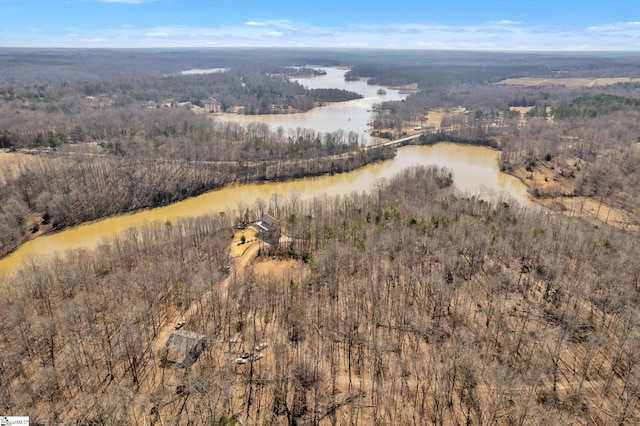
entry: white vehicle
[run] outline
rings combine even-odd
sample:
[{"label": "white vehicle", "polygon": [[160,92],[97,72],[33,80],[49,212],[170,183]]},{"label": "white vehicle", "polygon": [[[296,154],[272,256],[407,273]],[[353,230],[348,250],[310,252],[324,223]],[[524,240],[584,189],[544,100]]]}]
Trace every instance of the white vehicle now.
[{"label": "white vehicle", "polygon": [[254,348],[255,353],[256,352],[259,352],[268,347],[268,344],[266,343],[262,343],[258,345]]}]

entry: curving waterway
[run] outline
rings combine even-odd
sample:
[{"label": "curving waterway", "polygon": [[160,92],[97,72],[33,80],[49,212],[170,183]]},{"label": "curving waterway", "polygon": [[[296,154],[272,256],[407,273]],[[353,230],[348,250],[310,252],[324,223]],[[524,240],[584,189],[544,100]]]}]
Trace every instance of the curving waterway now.
[{"label": "curving waterway", "polygon": [[[454,185],[460,190],[470,195],[478,195],[489,198],[497,194],[506,194],[522,204],[531,205],[525,187],[518,179],[500,172],[498,168],[499,152],[489,148],[448,143],[441,143],[431,146],[409,146],[400,148],[395,158],[343,174],[299,179],[293,181],[236,185],[208,193],[167,206],[109,218],[85,224],[56,233],[42,236],[27,242],[10,255],[0,261],[0,274],[9,274],[31,258],[56,254],[72,248],[95,248],[103,239],[112,238],[129,228],[156,221],[166,222],[188,217],[194,217],[236,209],[240,203],[251,204],[260,199],[267,201],[275,192],[284,198],[295,192],[304,200],[321,194],[334,195],[346,194],[355,191],[369,190],[379,178],[389,178],[407,167],[414,165],[435,165],[450,168],[454,174]],[[345,82],[343,78],[344,70],[325,68],[327,75],[297,80],[311,88],[340,88],[354,91],[363,95],[363,99],[327,105],[302,114],[250,116],[228,114],[221,117],[241,122],[262,121],[275,128],[313,128],[320,132],[328,132],[338,130],[355,131],[367,138],[367,124],[371,119],[371,107],[383,100],[397,100],[405,97],[394,90],[388,90],[386,95],[377,95],[378,86],[368,86],[365,81]],[[365,143],[372,143],[371,139],[361,139]]]},{"label": "curving waterway", "polygon": [[325,71],[325,75],[303,78],[291,79],[311,89],[324,88],[336,88],[355,92],[361,94],[363,98],[345,102],[331,103],[304,113],[256,115],[224,114],[216,116],[216,118],[246,124],[257,121],[268,124],[272,129],[283,128],[284,130],[302,128],[312,128],[319,132],[332,132],[342,130],[346,132],[355,132],[359,137],[361,144],[368,145],[381,141],[380,139],[371,137],[368,132],[369,128],[368,124],[371,120],[371,111],[375,105],[385,101],[398,101],[406,98],[406,95],[399,94],[398,90],[386,89],[386,95],[379,95],[378,90],[383,88],[382,86],[368,85],[365,80],[351,81],[344,81],[345,70],[341,69],[320,67],[313,67]]},{"label": "curving waterway", "polygon": [[498,168],[499,152],[486,147],[471,146],[448,143],[440,143],[432,146],[408,146],[399,149],[396,158],[379,163],[372,164],[351,172],[334,175],[299,179],[291,181],[236,185],[214,191],[167,206],[109,218],[85,224],[56,233],[42,236],[25,243],[16,251],[0,261],[0,273],[10,273],[31,257],[51,255],[72,248],[93,248],[103,239],[115,236],[132,227],[155,221],[163,222],[221,212],[238,207],[239,203],[252,204],[261,199],[267,201],[275,193],[286,198],[296,191],[302,199],[310,199],[320,194],[335,195],[370,189],[379,178],[389,178],[407,167],[414,165],[436,165],[450,168],[454,174],[454,185],[464,193],[480,195],[488,198],[496,194],[506,194],[522,204],[530,204],[525,187],[518,179],[500,172]]}]

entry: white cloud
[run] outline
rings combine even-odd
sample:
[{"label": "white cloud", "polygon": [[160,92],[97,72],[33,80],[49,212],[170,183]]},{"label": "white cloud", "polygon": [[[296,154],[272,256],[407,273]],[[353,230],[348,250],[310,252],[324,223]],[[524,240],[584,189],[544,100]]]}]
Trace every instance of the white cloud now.
[{"label": "white cloud", "polygon": [[181,25],[138,28],[131,25],[122,25],[111,28],[95,29],[68,28],[58,34],[45,34],[41,29],[35,33],[5,34],[3,40],[11,40],[14,47],[90,47],[98,43],[105,47],[204,47],[208,46],[249,47],[351,47],[429,49],[506,50],[556,50],[560,51],[579,50],[640,50],[640,22],[607,23],[581,28],[568,28],[532,26],[512,21],[497,21],[474,25],[447,25],[436,23],[412,23],[379,25],[367,24],[355,24],[343,27],[322,27],[286,20],[267,20],[263,21],[248,21],[235,25],[204,27],[192,27]]},{"label": "white cloud", "polygon": [[500,20],[496,21],[489,21],[489,24],[504,25],[515,25],[522,24],[522,21],[504,20]]},{"label": "white cloud", "polygon": [[617,39],[624,40],[627,45],[626,50],[637,50],[637,44],[629,41],[629,40],[634,38],[640,41],[640,22],[619,22],[617,23],[611,23],[595,25],[587,27],[585,31],[591,37],[594,39],[608,40]]},{"label": "white cloud", "polygon": [[613,31],[618,30],[622,28],[619,24],[602,24],[604,25],[599,25],[591,26],[587,27],[587,30],[592,31]]}]

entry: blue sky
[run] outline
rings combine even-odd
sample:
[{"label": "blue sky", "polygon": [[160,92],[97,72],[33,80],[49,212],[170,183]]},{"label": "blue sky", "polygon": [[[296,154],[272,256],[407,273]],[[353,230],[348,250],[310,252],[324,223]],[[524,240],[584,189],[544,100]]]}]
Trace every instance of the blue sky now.
[{"label": "blue sky", "polygon": [[245,46],[290,47],[355,47],[378,48],[514,50],[615,50],[640,51],[640,0],[581,1],[567,0],[495,0],[389,1],[371,0],[364,2],[344,0],[303,1],[232,0],[0,0],[0,47],[194,47]]}]

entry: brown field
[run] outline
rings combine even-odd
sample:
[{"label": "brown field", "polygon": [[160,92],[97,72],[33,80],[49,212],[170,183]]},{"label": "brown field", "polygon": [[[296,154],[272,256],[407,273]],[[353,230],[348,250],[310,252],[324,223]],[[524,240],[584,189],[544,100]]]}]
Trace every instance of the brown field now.
[{"label": "brown field", "polygon": [[518,111],[523,116],[534,108],[532,106],[526,107],[518,107],[512,106],[508,108],[511,111]]},{"label": "brown field", "polygon": [[253,272],[257,275],[288,281],[292,279],[301,279],[307,276],[309,269],[305,264],[298,260],[288,259],[284,260],[260,260],[253,265]]},{"label": "brown field", "polygon": [[446,115],[446,111],[445,110],[440,108],[441,109],[430,110],[427,115],[426,117],[427,121],[427,126],[435,126],[436,129],[439,129],[444,116]]},{"label": "brown field", "polygon": [[20,166],[23,164],[27,164],[30,162],[40,162],[42,161],[41,157],[22,153],[4,151],[0,150],[0,184],[6,184],[7,179],[16,177],[20,172]]},{"label": "brown field", "polygon": [[495,84],[511,85],[535,87],[559,85],[571,88],[577,88],[601,86],[612,85],[620,83],[635,83],[640,82],[640,78],[621,77],[607,78],[556,78],[554,79],[523,77],[503,80]]}]

